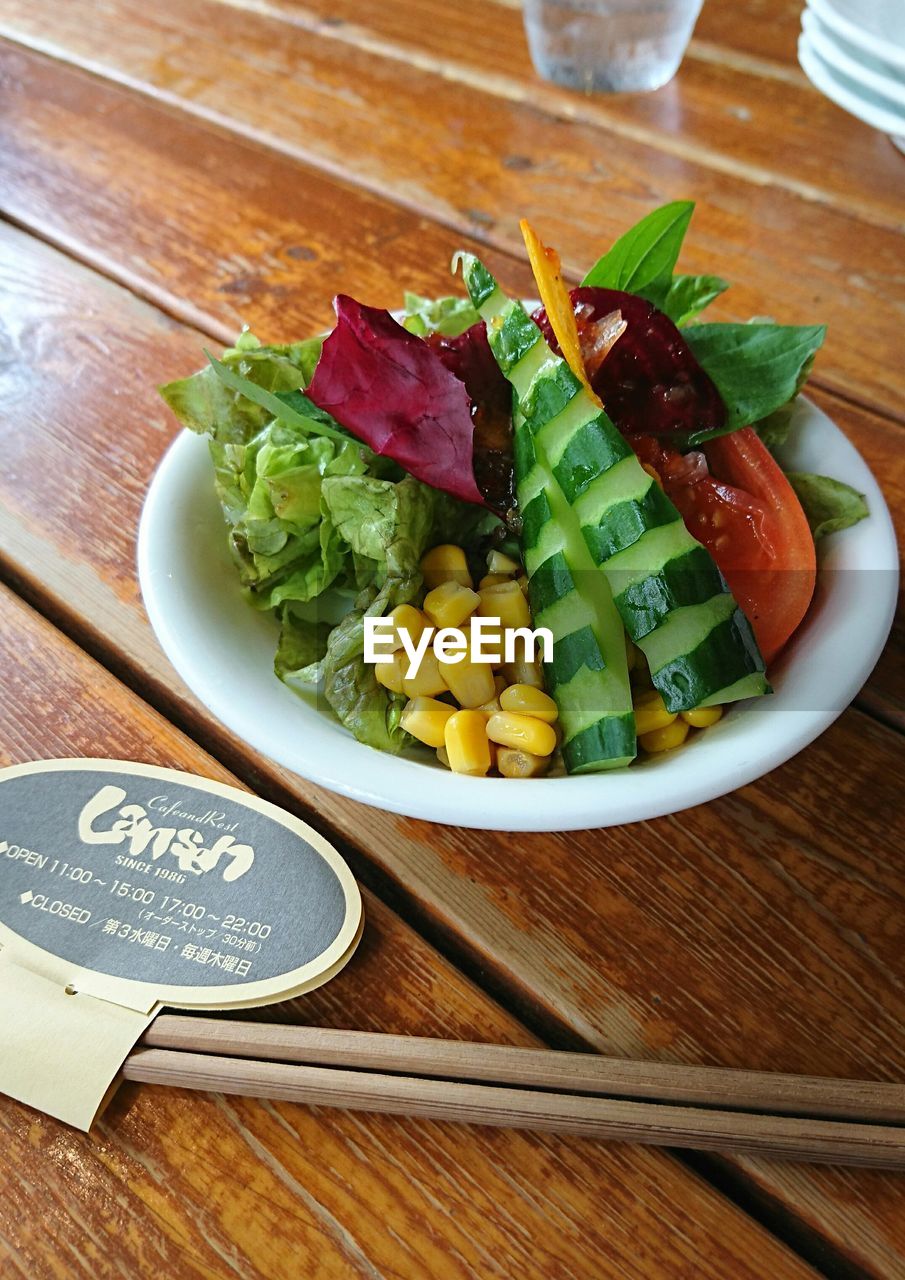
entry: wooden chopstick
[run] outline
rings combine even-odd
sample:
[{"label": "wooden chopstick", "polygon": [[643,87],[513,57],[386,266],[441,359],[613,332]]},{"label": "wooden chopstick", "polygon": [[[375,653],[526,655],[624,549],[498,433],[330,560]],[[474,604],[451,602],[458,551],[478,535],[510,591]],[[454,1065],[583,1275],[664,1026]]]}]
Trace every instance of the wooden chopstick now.
[{"label": "wooden chopstick", "polygon": [[518,1127],[593,1138],[797,1160],[905,1170],[905,1128],[818,1119],[717,1110],[415,1077],[228,1057],[141,1047],[127,1058],[122,1074],[129,1080],[323,1106],[491,1126]]},{"label": "wooden chopstick", "polygon": [[143,1046],[228,1056],[472,1081],[559,1091],[709,1106],[722,1109],[905,1124],[905,1084],[813,1077],[733,1069],[626,1060],[599,1055],[362,1032],[161,1014],[143,1036]]}]

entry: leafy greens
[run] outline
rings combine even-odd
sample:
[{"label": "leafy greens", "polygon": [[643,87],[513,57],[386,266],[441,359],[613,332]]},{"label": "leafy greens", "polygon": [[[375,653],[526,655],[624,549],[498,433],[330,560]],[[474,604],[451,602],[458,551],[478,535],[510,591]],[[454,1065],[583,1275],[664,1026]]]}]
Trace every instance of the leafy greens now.
[{"label": "leafy greens", "polygon": [[847,484],[828,477],[809,473],[787,472],[787,477],[801,504],[809,523],[815,542],[825,536],[852,526],[868,516],[869,512],[863,495]]},{"label": "leafy greens", "polygon": [[677,201],[654,210],[618,239],[607,253],[598,260],[581,282],[583,287],[593,286],[626,291],[642,297],[661,308],[671,288],[673,272],[694,208],[692,201]]},{"label": "leafy greens", "polygon": [[[789,326],[773,324],[718,324],[710,323],[684,327],[683,333],[698,361],[716,385],[727,408],[727,418],[724,431],[731,431],[758,422],[795,398],[806,379],[826,332],[825,325]],[[705,431],[693,433],[687,440],[693,446],[722,432]]]},{"label": "leafy greens", "polygon": [[373,668],[363,662],[364,612],[382,613],[417,596],[421,583],[419,561],[427,547],[453,537],[460,542],[498,523],[483,507],[461,501],[419,481],[354,438],[306,394],[322,341],[267,348],[245,333],[235,346],[200,372],[161,388],[162,396],[187,428],[209,437],[216,489],[227,526],[229,543],[247,598],[256,608],[272,611],[281,626],[274,667],[278,677],[295,690],[321,682],[325,698],[341,722],[362,742],[396,752],[409,741],[398,722],[404,702],[377,683]]}]

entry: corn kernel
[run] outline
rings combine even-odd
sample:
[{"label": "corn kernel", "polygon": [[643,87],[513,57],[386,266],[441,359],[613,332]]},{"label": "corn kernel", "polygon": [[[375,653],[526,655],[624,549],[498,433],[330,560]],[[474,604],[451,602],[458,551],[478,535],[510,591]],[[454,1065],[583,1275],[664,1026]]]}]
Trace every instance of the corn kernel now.
[{"label": "corn kernel", "polygon": [[480,705],[477,709],[489,719],[491,715],[498,714],[502,709],[498,696],[494,698]]},{"label": "corn kernel", "polygon": [[495,688],[491,666],[486,663],[476,663],[467,658],[456,664],[440,664],[450,691],[462,707],[472,709],[477,708],[495,697]]},{"label": "corn kernel", "polygon": [[[452,667],[441,668],[439,660],[431,647],[424,653],[416,675],[411,678],[403,678],[403,692],[410,698],[421,696],[434,697],[447,691],[448,687],[444,673]],[[403,653],[404,670],[408,670],[408,660]]]},{"label": "corn kernel", "polygon": [[659,692],[653,689],[640,693],[634,700],[634,710],[636,726],[636,731],[639,737],[652,732],[663,729],[671,725],[677,718],[677,714],[668,711]]},{"label": "corn kernel", "polygon": [[511,581],[510,575],[498,573],[486,574],[478,583],[478,591],[482,590],[488,587],[498,585],[505,582]]},{"label": "corn kernel", "polygon": [[538,660],[527,660],[522,656],[511,663],[503,664],[503,673],[508,685],[527,685],[539,690],[543,690],[544,684],[542,665]]},{"label": "corn kernel", "polygon": [[552,757],[535,755],[523,750],[504,747],[499,747],[497,753],[497,766],[502,776],[510,778],[527,778],[541,776],[549,770]]},{"label": "corn kernel", "polygon": [[663,727],[639,735],[639,743],[645,751],[651,754],[663,752],[677,747],[683,743],[689,732],[689,726],[684,720],[676,718],[673,722]]},{"label": "corn kernel", "polygon": [[442,583],[450,580],[458,582],[464,587],[471,588],[473,584],[464,550],[458,546],[450,544],[442,544],[427,551],[421,560],[420,566],[427,589],[431,590]]},{"label": "corn kernel", "polygon": [[558,710],[555,702],[549,695],[533,685],[516,683],[508,687],[500,696],[500,707],[505,711],[531,716],[551,724],[558,719]]},{"label": "corn kernel", "polygon": [[445,724],[455,712],[455,708],[449,704],[426,696],[417,696],[406,704],[400,718],[401,727],[417,739],[430,747],[437,748],[445,744]]},{"label": "corn kernel", "polygon": [[392,692],[397,693],[403,693],[404,673],[408,667],[408,659],[402,651],[398,651],[392,655],[391,660],[373,664],[375,676],[378,683]]},{"label": "corn kernel", "polygon": [[492,550],[487,557],[487,565],[489,574],[512,576],[521,572],[522,568],[520,563],[499,550]]},{"label": "corn kernel", "polygon": [[642,468],[655,482],[661,489],[663,487],[661,478],[657,470],[650,464],[646,463],[642,463]]},{"label": "corn kernel", "polygon": [[516,579],[518,585],[526,597],[528,596],[528,576],[524,573]]},{"label": "corn kernel", "polygon": [[469,588],[454,580],[447,580],[428,592],[424,601],[424,611],[433,624],[439,628],[448,627],[458,628],[473,613],[480,603],[480,596]]},{"label": "corn kernel", "polygon": [[430,624],[428,618],[417,608],[407,603],[396,607],[390,614],[389,618],[393,625],[393,637],[394,649],[399,650],[403,644],[401,632],[406,631],[412,645],[416,647],[423,632]]},{"label": "corn kernel", "polygon": [[503,675],[499,674],[494,674],[494,682],[497,699],[504,689],[508,687],[508,683]]},{"label": "corn kernel", "polygon": [[487,723],[487,735],[493,741],[503,746],[527,751],[532,754],[543,756],[551,755],[556,746],[556,735],[551,725],[533,717],[505,711],[491,717]]},{"label": "corn kernel", "polygon": [[723,715],[723,706],[716,705],[694,708],[680,713],[682,719],[690,726],[697,729],[708,728],[717,722]]},{"label": "corn kernel", "polygon": [[503,628],[531,627],[531,615],[526,599],[517,582],[509,581],[479,590],[480,602],[478,612],[487,617],[499,618]]},{"label": "corn kernel", "polygon": [[455,712],[446,723],[445,736],[445,745],[451,768],[454,772],[476,776],[485,776],[492,764],[491,749],[487,736],[484,716],[477,710],[467,709]]},{"label": "corn kernel", "polygon": [[439,763],[447,769],[451,768],[448,753],[444,744],[437,748],[436,755]]}]

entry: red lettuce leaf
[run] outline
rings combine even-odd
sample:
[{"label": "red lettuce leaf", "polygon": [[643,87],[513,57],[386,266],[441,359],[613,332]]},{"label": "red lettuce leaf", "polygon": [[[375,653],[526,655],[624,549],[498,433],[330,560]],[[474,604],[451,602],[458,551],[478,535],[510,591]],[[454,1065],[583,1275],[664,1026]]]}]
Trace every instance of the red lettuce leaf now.
[{"label": "red lettuce leaf", "polygon": [[505,519],[511,519],[516,505],[512,448],[512,388],[497,363],[488,343],[485,323],[481,321],[455,337],[434,333],[425,340],[442,360],[447,369],[463,382],[471,401],[474,426],[473,469],[478,487],[488,505]]},{"label": "red lettuce leaf", "polygon": [[[641,297],[623,291],[584,286],[570,291],[580,338],[602,319],[617,309],[628,325],[590,380],[611,418],[624,434],[688,434],[722,429],[726,419],[726,407],[713,381],[700,365],[681,332],[667,316]],[[553,349],[559,350],[543,309],[533,316]]]},{"label": "red lettuce leaf", "polygon": [[466,501],[486,505],[475,479],[473,464],[474,428],[471,402],[465,385],[422,338],[407,332],[384,310],[367,307],[342,294],[333,300],[338,323],[326,340],[306,395],[376,453],[393,459],[418,480]]}]

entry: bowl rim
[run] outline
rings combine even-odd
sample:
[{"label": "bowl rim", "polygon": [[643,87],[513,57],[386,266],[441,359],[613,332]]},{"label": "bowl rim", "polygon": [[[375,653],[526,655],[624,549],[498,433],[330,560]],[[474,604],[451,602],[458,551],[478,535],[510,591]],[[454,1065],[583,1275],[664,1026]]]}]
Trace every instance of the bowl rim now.
[{"label": "bowl rim", "polygon": [[892,72],[885,74],[861,62],[847,49],[839,36],[825,24],[816,11],[807,9],[802,13],[802,32],[807,38],[806,45],[830,67],[867,92],[874,94],[887,101],[893,109],[905,109],[905,89],[901,77],[897,79]]},{"label": "bowl rim", "polygon": [[861,86],[857,89],[852,87],[855,83],[847,75],[831,64],[820,54],[808,33],[802,31],[798,41],[798,58],[800,66],[815,88],[841,108],[873,128],[896,138],[905,132],[905,114],[887,100],[879,101],[880,95]]}]

